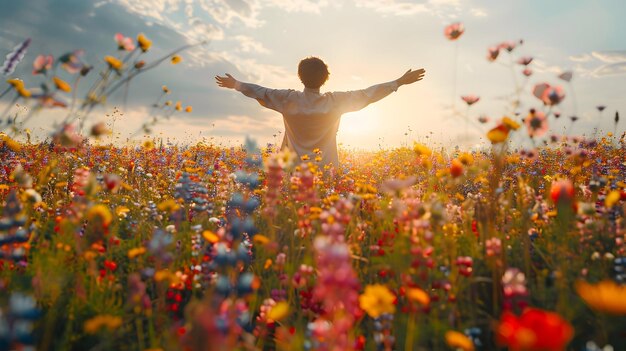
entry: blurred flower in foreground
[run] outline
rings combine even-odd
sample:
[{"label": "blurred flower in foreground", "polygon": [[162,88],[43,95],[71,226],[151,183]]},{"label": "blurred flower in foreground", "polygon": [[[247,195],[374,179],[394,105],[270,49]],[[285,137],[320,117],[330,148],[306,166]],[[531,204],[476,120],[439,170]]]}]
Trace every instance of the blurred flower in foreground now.
[{"label": "blurred flower in foreground", "polygon": [[573,200],[575,194],[575,190],[573,185],[571,181],[567,179],[564,179],[553,182],[551,187],[550,194],[551,198],[554,202],[554,203],[558,205],[562,203],[571,203]]},{"label": "blurred flower in foreground", "polygon": [[131,51],[135,49],[135,46],[131,37],[124,37],[121,33],[117,33],[114,38],[118,45],[118,49],[120,50]]},{"label": "blurred flower in foreground", "polygon": [[499,47],[495,46],[496,47],[492,47],[488,48],[488,53],[487,57],[488,61],[492,62],[496,60],[499,55],[500,52]]},{"label": "blurred flower in foreground", "polygon": [[15,69],[15,68],[21,61],[25,55],[28,48],[31,42],[31,38],[27,38],[26,40],[14,47],[14,49],[7,55],[2,67],[1,66],[2,73],[6,76],[10,75]]},{"label": "blurred flower in foreground", "polygon": [[536,111],[535,109],[531,109],[530,112],[524,121],[527,128],[528,133],[530,137],[539,137],[543,135],[548,131],[549,127],[547,121],[546,115],[540,111]]},{"label": "blurred flower in foreground", "polygon": [[558,86],[552,86],[547,83],[541,83],[534,86],[533,91],[533,95],[542,101],[545,105],[550,106],[556,105],[560,103],[565,97],[562,87]]},{"label": "blurred flower in foreground", "polygon": [[459,38],[464,32],[464,27],[462,23],[458,22],[454,23],[447,26],[444,31],[444,35],[450,40],[455,40]]},{"label": "blurred flower in foreground", "polygon": [[519,317],[509,312],[504,312],[496,329],[496,338],[499,345],[508,347],[513,350],[563,350],[573,336],[574,331],[571,325],[559,315],[555,313],[533,308],[528,308]]},{"label": "blurred flower in foreground", "polygon": [[148,39],[147,38],[143,33],[140,33],[137,38],[137,43],[140,48],[143,52],[145,52],[149,50],[152,44],[152,41]]},{"label": "blurred flower in foreground", "polygon": [[520,124],[513,120],[507,117],[504,117],[499,125],[489,131],[487,134],[488,139],[494,144],[501,143],[505,141],[508,137],[510,130],[517,130],[520,126]]},{"label": "blurred flower in foreground", "polygon": [[583,281],[576,281],[575,288],[580,297],[583,299],[588,306],[597,311],[615,315],[626,315],[626,286],[616,284],[616,283],[610,280],[605,280],[593,285]]},{"label": "blurred flower in foreground", "polygon": [[454,349],[460,349],[464,351],[474,351],[474,345],[471,339],[464,334],[456,331],[447,331],[445,334],[445,338],[447,345]]},{"label": "blurred flower in foreground", "polygon": [[465,102],[466,102],[468,106],[470,106],[474,104],[480,100],[481,99],[477,96],[473,95],[469,95],[465,96],[462,96],[461,99]]},{"label": "blurred flower in foreground", "polygon": [[361,308],[366,311],[369,316],[373,318],[376,318],[385,313],[389,313],[393,314],[395,311],[395,307],[394,303],[396,299],[395,295],[391,293],[391,291],[384,285],[377,284],[366,286],[363,294],[359,298],[359,303]]},{"label": "blurred flower in foreground", "polygon": [[36,75],[37,74],[44,74],[49,70],[52,68],[53,62],[53,56],[51,55],[40,55],[35,58],[35,59],[33,63],[33,70],[32,74]]}]

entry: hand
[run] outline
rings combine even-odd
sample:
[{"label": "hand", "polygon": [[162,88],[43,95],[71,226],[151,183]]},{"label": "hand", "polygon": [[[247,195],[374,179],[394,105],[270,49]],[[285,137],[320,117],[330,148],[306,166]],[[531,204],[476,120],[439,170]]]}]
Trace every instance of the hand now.
[{"label": "hand", "polygon": [[215,76],[216,82],[218,86],[231,89],[234,89],[237,82],[237,80],[233,77],[230,74],[226,73],[226,76]]},{"label": "hand", "polygon": [[410,69],[401,77],[397,79],[398,84],[401,85],[411,84],[418,81],[422,80],[424,76],[425,72],[424,68],[414,71]]}]

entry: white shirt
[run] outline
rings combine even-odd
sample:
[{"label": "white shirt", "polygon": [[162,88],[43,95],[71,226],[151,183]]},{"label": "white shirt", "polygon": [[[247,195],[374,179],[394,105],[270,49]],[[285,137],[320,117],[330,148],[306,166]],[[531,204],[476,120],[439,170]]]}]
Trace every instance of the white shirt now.
[{"label": "white shirt", "polygon": [[329,92],[321,94],[318,89],[305,88],[303,92],[290,89],[271,89],[248,83],[237,82],[234,88],[247,96],[256,99],[262,106],[282,113],[285,127],[285,135],[282,146],[287,147],[296,152],[299,156],[308,155],[312,159],[316,158],[312,150],[319,149],[322,153],[322,164],[339,165],[336,136],[342,114],[359,110],[387,96],[398,89],[399,85],[395,80],[387,83],[378,84],[362,90],[343,92]]}]

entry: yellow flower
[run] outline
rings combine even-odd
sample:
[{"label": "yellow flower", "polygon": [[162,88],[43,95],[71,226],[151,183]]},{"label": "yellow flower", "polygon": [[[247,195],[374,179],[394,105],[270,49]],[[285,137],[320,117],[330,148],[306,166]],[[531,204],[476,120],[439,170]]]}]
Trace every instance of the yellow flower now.
[{"label": "yellow flower", "polygon": [[422,144],[418,143],[414,143],[413,149],[415,153],[419,156],[430,156],[432,153],[432,151],[426,146]]},{"label": "yellow flower", "polygon": [[428,294],[423,290],[419,288],[407,288],[406,291],[406,295],[409,300],[420,303],[421,305],[428,306],[430,302],[430,298]]},{"label": "yellow flower", "polygon": [[626,315],[626,286],[621,286],[610,280],[605,280],[593,285],[583,281],[576,281],[575,288],[580,297],[593,309],[602,312],[615,315]]},{"label": "yellow flower", "polygon": [[140,33],[137,38],[137,41],[138,45],[143,52],[144,52],[148,51],[152,44],[152,41],[146,38],[144,34],[142,33]]},{"label": "yellow flower", "polygon": [[53,79],[53,81],[55,85],[57,88],[58,89],[65,92],[71,92],[72,89],[71,88],[70,84],[66,82],[58,77],[54,76]]},{"label": "yellow flower", "polygon": [[213,232],[209,230],[205,230],[202,234],[203,238],[210,243],[212,243],[213,244],[218,242],[220,238],[219,237],[218,235]]},{"label": "yellow flower", "polygon": [[22,89],[24,88],[24,84],[22,80],[20,79],[14,78],[6,81],[6,82],[12,86],[17,90]]},{"label": "yellow flower", "polygon": [[253,242],[261,245],[265,245],[269,243],[270,241],[271,240],[267,237],[261,234],[257,234],[252,238],[253,240]]},{"label": "yellow flower", "polygon": [[613,190],[606,196],[605,201],[605,206],[608,208],[610,208],[614,206],[620,199],[620,191],[616,190]]},{"label": "yellow flower", "polygon": [[8,135],[4,133],[0,133],[0,140],[10,149],[15,152],[17,152],[21,150],[21,144],[8,136]]},{"label": "yellow flower", "polygon": [[86,333],[90,334],[94,334],[98,332],[101,328],[106,328],[110,331],[114,330],[121,326],[122,320],[120,317],[108,315],[99,315],[95,317],[86,321],[83,326]]},{"label": "yellow flower", "polygon": [[143,142],[142,145],[145,149],[150,150],[154,149],[155,146],[153,141],[151,140],[147,140]]},{"label": "yellow flower", "polygon": [[143,247],[139,247],[137,248],[133,248],[129,250],[127,254],[130,259],[132,259],[138,256],[143,255],[146,251],[147,250]]},{"label": "yellow flower", "polygon": [[516,130],[519,129],[520,125],[520,124],[510,118],[505,116],[504,118],[503,116],[502,122],[506,127],[512,130]]},{"label": "yellow flower", "polygon": [[395,312],[395,304],[396,296],[384,285],[377,284],[373,285],[369,285],[365,287],[365,292],[359,296],[359,303],[361,308],[366,311],[369,316],[373,318],[377,318],[381,315],[387,313],[391,314]]},{"label": "yellow flower", "polygon": [[163,85],[162,88],[163,93],[167,94],[171,93],[170,92],[169,88],[165,85]]},{"label": "yellow flower", "polygon": [[180,63],[182,60],[182,59],[179,55],[175,55],[171,57],[171,63],[175,65],[176,64]]},{"label": "yellow flower", "polygon": [[509,133],[509,129],[503,125],[500,125],[490,130],[487,134],[488,139],[494,144],[501,143],[505,141],[508,137]]},{"label": "yellow flower", "polygon": [[108,226],[111,222],[113,217],[107,206],[100,204],[98,204],[91,207],[87,213],[87,219],[91,221],[94,220],[99,220],[104,226]]},{"label": "yellow flower", "polygon": [[173,199],[170,199],[163,201],[157,205],[157,208],[161,211],[172,213],[176,211],[180,208],[179,204]]},{"label": "yellow flower", "polygon": [[445,337],[447,345],[454,349],[460,349],[464,351],[474,351],[474,345],[472,341],[465,334],[455,331],[446,331]]},{"label": "yellow flower", "polygon": [[104,57],[104,61],[108,64],[110,68],[117,70],[120,70],[123,66],[123,62],[120,60],[112,56],[108,56],[108,55]]},{"label": "yellow flower", "polygon": [[177,101],[175,106],[175,110],[177,111],[181,111],[182,109],[182,105],[181,101]]},{"label": "yellow flower", "polygon": [[278,321],[285,318],[289,313],[289,305],[286,301],[282,301],[280,302],[279,302],[271,308],[267,315],[268,320]]}]

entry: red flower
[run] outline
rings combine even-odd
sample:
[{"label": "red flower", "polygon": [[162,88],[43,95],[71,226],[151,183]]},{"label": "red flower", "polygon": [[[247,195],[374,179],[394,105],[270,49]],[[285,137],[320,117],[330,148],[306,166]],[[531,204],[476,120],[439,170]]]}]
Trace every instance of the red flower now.
[{"label": "red flower", "polygon": [[563,179],[555,182],[554,181],[551,187],[550,195],[555,204],[568,203],[572,202],[574,198],[575,192],[574,186],[571,181],[567,179]]},{"label": "red flower", "polygon": [[573,329],[571,325],[559,315],[555,313],[532,308],[528,308],[519,317],[509,312],[504,312],[496,331],[497,343],[513,350],[564,350],[566,346],[573,336]]},{"label": "red flower", "polygon": [[450,40],[455,40],[459,38],[464,32],[464,27],[462,23],[458,22],[454,23],[447,26],[444,31],[444,35]]}]

